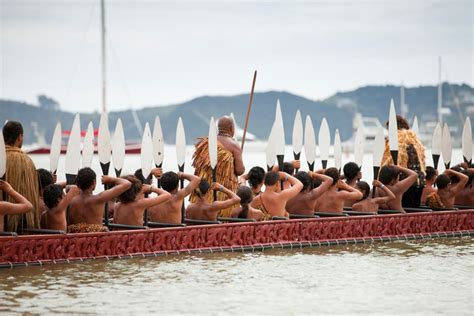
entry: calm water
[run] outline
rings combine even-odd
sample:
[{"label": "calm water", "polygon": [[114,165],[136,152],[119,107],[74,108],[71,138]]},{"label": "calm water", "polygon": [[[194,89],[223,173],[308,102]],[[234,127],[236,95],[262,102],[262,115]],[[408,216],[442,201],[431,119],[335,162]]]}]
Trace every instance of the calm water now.
[{"label": "calm water", "polygon": [[474,268],[474,240],[470,238],[449,238],[424,241],[316,248],[299,251],[267,251],[263,253],[228,254],[211,254],[196,256],[174,256],[159,258],[114,260],[40,267],[16,268],[12,270],[0,270],[0,313],[81,313],[100,314],[104,313],[219,314],[277,314],[281,315],[316,314],[432,314],[472,315],[474,308],[473,282]]}]

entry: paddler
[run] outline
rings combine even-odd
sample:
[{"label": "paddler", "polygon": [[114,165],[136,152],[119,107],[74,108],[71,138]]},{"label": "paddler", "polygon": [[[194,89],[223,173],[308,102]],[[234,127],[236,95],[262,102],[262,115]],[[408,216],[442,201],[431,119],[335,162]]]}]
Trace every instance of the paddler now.
[{"label": "paddler", "polygon": [[[403,194],[402,205],[406,207],[420,207],[422,191],[424,185],[425,163],[425,155],[424,146],[418,138],[415,132],[411,130],[406,119],[398,115],[396,116],[397,124],[398,146],[398,155],[397,162],[398,166],[410,169],[416,172],[418,176],[418,181],[413,182],[412,186]],[[387,138],[384,153],[381,165],[382,167],[394,164],[391,156],[388,139]],[[389,122],[386,123],[388,129]]]},{"label": "paddler", "polygon": [[11,185],[7,181],[0,180],[0,191],[4,193],[9,195],[10,199],[14,201],[14,203],[10,202],[2,201],[0,203],[0,232],[4,232],[4,215],[10,215],[8,216],[24,214],[24,213],[31,212],[33,208],[32,204],[24,197],[13,189]]},{"label": "paddler", "polygon": [[[236,192],[238,188],[238,176],[242,175],[245,171],[240,147],[233,138],[234,134],[234,124],[232,118],[223,115],[218,122],[218,133],[217,137],[218,145],[218,160],[216,174],[217,178],[216,181],[232,192]],[[208,137],[200,138],[198,142],[195,146],[196,149],[193,155],[193,163],[192,165],[195,169],[195,175],[212,184],[212,174],[209,157],[208,142]],[[230,217],[232,209],[236,208],[240,205],[236,204],[219,211],[219,216],[226,217]],[[217,192],[217,200],[222,201],[227,199],[227,195],[221,190]],[[189,198],[192,203],[196,203],[200,199],[194,191]],[[213,196],[207,194],[208,202],[213,202]]]},{"label": "paddler", "polygon": [[[32,160],[21,150],[24,136],[22,124],[16,121],[8,121],[3,128],[3,134],[6,150],[6,169],[5,180],[11,185],[13,189],[28,200],[33,206],[32,211],[22,215],[9,215],[6,230],[11,231],[16,231],[21,232],[23,228],[39,228],[39,220],[40,216],[39,203],[39,186],[36,168]],[[8,197],[7,201],[13,202],[12,197]],[[4,199],[1,195],[0,199]]]},{"label": "paddler", "polygon": [[96,173],[90,168],[86,167],[79,170],[77,176],[76,183],[82,193],[72,199],[69,210],[68,229],[68,233],[78,233],[107,231],[107,227],[103,226],[103,222],[104,206],[106,202],[115,200],[120,195],[129,189],[133,184],[126,179],[107,176],[101,176],[102,184],[109,184],[113,187],[94,196],[93,192],[96,186]]},{"label": "paddler", "polygon": [[[443,174],[439,175],[436,179],[436,185],[438,189],[437,191],[428,196],[426,202],[429,207],[436,209],[449,208],[453,208],[455,199],[457,195],[462,191],[469,180],[468,176],[460,172],[451,169],[447,169]],[[468,171],[474,171],[473,169],[468,169]]]}]

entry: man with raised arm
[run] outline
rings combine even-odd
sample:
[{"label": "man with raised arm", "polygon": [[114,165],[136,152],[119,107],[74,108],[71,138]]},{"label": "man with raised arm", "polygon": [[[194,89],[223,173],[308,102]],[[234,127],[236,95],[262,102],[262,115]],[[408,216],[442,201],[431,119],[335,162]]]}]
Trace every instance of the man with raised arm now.
[{"label": "man with raised arm", "polygon": [[[114,207],[114,223],[119,224],[142,226],[144,223],[144,213],[146,209],[166,203],[171,198],[171,194],[159,188],[154,187],[151,185],[143,185],[140,179],[132,175],[121,177],[127,180],[132,184],[130,188],[118,196],[118,202]],[[144,197],[145,192],[149,194],[154,193],[158,195],[155,197]]]},{"label": "man with raised arm", "polygon": [[455,198],[455,204],[457,205],[474,206],[474,168],[468,168],[466,163],[466,169],[461,172],[466,175],[469,179],[468,181],[462,190],[462,191],[457,194]]},{"label": "man with raised arm", "polygon": [[68,229],[68,233],[81,233],[88,232],[107,231],[107,227],[103,226],[103,220],[105,203],[114,200],[121,194],[130,188],[132,184],[128,180],[109,176],[101,176],[102,184],[115,185],[110,189],[106,190],[96,195],[92,194],[96,186],[96,173],[90,168],[86,167],[79,170],[76,181],[76,183],[81,192],[78,196],[74,197],[70,204],[69,210]]},{"label": "man with raised arm", "polygon": [[[195,194],[197,195],[198,199],[196,202],[189,205],[186,210],[186,218],[199,220],[203,220],[216,221],[220,210],[228,208],[240,202],[240,198],[233,192],[226,188],[222,185],[218,183],[213,183],[212,186],[205,180],[203,179],[195,190]],[[209,195],[213,196],[212,195],[212,189],[223,193],[227,196],[227,200],[221,200],[213,202],[209,202]]]},{"label": "man with raised arm", "polygon": [[[295,197],[291,199],[287,202],[286,209],[290,214],[309,215],[314,215],[314,210],[317,199],[325,193],[330,187],[332,183],[332,179],[324,174],[324,170],[320,170],[316,172],[311,172],[299,171],[295,176],[303,185],[301,192]],[[313,189],[313,180],[319,180],[323,182],[317,187]]]},{"label": "man with raised arm", "polygon": [[258,166],[256,166],[251,168],[247,174],[242,175],[239,179],[239,185],[241,186],[245,186],[247,181],[252,191],[253,195],[254,196],[258,196],[261,192],[262,187],[263,187],[265,175],[266,174],[264,169]]},{"label": "man with raised arm", "polygon": [[11,185],[7,182],[3,180],[0,180],[0,191],[3,193],[7,193],[14,202],[0,201],[0,232],[4,232],[4,215],[17,215],[24,214],[31,211],[33,209],[33,205],[24,197],[13,189]]},{"label": "man with raised arm", "polygon": [[[381,206],[382,209],[398,210],[402,212],[405,212],[402,206],[402,198],[404,193],[417,181],[418,175],[415,171],[399,166],[388,165],[382,167],[379,173],[379,181],[386,186],[395,195],[395,199],[393,199],[382,205]],[[379,197],[385,196],[386,193],[381,190],[376,190],[376,196]],[[402,172],[406,176],[403,180],[399,180],[399,177]]]},{"label": "man with raised arm", "polygon": [[[171,194],[171,198],[165,202],[148,208],[148,213],[150,221],[155,222],[178,224],[182,222],[182,217],[181,208],[184,201],[185,197],[189,195],[199,186],[201,179],[197,176],[180,172],[176,173],[171,171],[163,174],[160,179],[160,183],[163,189]],[[186,180],[190,182],[183,189],[179,189],[179,180]]]},{"label": "man with raised arm", "polygon": [[358,200],[363,197],[362,193],[341,180],[338,169],[334,168],[329,168],[325,170],[325,175],[331,178],[332,180],[330,188],[318,199],[318,207],[317,211],[321,212],[336,213],[342,213],[345,202],[349,200]]},{"label": "man with raised arm", "polygon": [[41,215],[41,228],[46,229],[67,231],[67,223],[66,214],[68,206],[74,197],[80,195],[80,189],[74,185],[68,186],[68,191],[66,195],[64,195],[63,186],[59,184],[49,184],[43,190],[43,197],[46,208],[46,212]]},{"label": "man with raised arm", "polygon": [[[272,171],[266,173],[264,182],[265,186],[265,190],[252,201],[251,206],[254,208],[260,209],[266,216],[266,218],[277,217],[284,217],[288,218],[289,214],[286,210],[286,206],[287,202],[296,196],[301,192],[303,185],[298,179],[284,172],[278,172]],[[290,187],[286,189],[281,190],[281,181],[288,182],[290,183]]]},{"label": "man with raised arm", "polygon": [[[236,192],[238,185],[238,177],[245,172],[240,145],[234,141],[234,126],[232,118],[223,115],[218,121],[218,136],[217,134],[218,148],[217,182],[233,192]],[[193,162],[192,166],[195,168],[195,174],[209,183],[212,183],[212,174],[209,157],[208,138],[200,138],[195,146],[195,152],[193,155]],[[231,211],[238,206],[237,204],[221,210],[219,215],[225,217],[230,217]],[[217,200],[221,201],[227,199],[225,192],[217,192]],[[196,202],[200,199],[196,194],[192,193],[190,197],[190,202]],[[213,195],[208,195],[208,202],[213,202]]]},{"label": "man with raised arm", "polygon": [[365,181],[361,181],[357,182],[356,187],[363,194],[363,198],[357,202],[352,206],[352,211],[367,212],[378,212],[380,205],[386,204],[388,202],[393,199],[395,199],[395,195],[384,185],[378,180],[373,180],[373,187],[381,189],[385,192],[385,196],[379,197],[371,198],[370,193],[370,187]]},{"label": "man with raised arm", "polygon": [[435,182],[436,182],[436,178],[438,174],[437,170],[430,166],[427,166],[425,170],[425,185],[423,189],[421,199],[421,203],[422,205],[426,205],[426,201],[427,197],[433,193],[437,192],[437,190],[434,186]]},{"label": "man with raised arm", "polygon": [[[40,215],[39,202],[39,185],[35,165],[29,156],[21,150],[23,143],[23,128],[20,122],[12,121],[8,121],[3,127],[3,135],[5,143],[6,153],[6,167],[5,180],[11,185],[13,189],[27,199],[31,203],[33,207],[31,211],[25,214],[7,215],[7,230],[20,232],[25,228],[39,228],[39,219]],[[13,199],[7,196],[6,201],[13,202]],[[0,199],[4,199],[1,195]]]},{"label": "man with raised arm", "polygon": [[[453,208],[456,195],[460,193],[464,188],[469,179],[468,176],[460,172],[451,169],[447,169],[443,174],[439,175],[436,179],[436,185],[438,189],[436,193],[433,193],[427,197],[427,205],[433,208]],[[457,183],[452,183],[454,179]]]}]

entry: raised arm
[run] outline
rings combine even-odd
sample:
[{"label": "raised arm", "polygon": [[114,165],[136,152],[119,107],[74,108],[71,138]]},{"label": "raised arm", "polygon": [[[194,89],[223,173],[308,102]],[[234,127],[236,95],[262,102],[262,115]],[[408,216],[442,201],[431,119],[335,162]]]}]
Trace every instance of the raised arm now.
[{"label": "raised arm", "polygon": [[63,210],[65,211],[69,205],[69,204],[74,197],[80,194],[80,189],[75,185],[70,185],[66,195],[62,198],[58,204],[57,209],[62,211]]},{"label": "raised arm", "polygon": [[377,197],[371,200],[375,203],[379,205],[383,205],[392,200],[396,197],[392,191],[387,187],[377,180],[374,180],[373,183],[373,187],[376,188],[376,187],[381,189],[385,192],[385,196],[381,197]]},{"label": "raised arm", "polygon": [[212,211],[216,211],[230,207],[240,202],[240,198],[233,192],[222,185],[218,183],[213,183],[212,185],[212,189],[215,190],[225,193],[227,195],[228,199],[224,201],[216,201],[211,204],[211,209]]},{"label": "raised arm", "polygon": [[178,172],[178,178],[188,180],[189,182],[187,186],[177,192],[176,197],[180,199],[184,198],[190,194],[199,186],[201,179],[200,177],[194,175]]},{"label": "raised arm", "polygon": [[101,181],[102,179],[102,184],[116,184],[113,188],[104,191],[99,194],[94,198],[97,203],[104,203],[108,201],[112,200],[116,198],[121,194],[126,191],[130,188],[132,184],[128,180],[121,178],[117,178],[109,176],[102,176]]},{"label": "raised arm", "polygon": [[234,158],[234,172],[236,176],[239,176],[245,173],[245,167],[243,162],[242,155],[240,147],[237,143],[233,142],[232,145],[232,151]]},{"label": "raised arm", "polygon": [[248,178],[248,174],[247,173],[242,175],[241,175],[238,180],[239,186],[245,186],[247,182]]},{"label": "raised arm", "polygon": [[394,193],[402,193],[407,191],[416,181],[418,177],[418,174],[414,171],[407,168],[402,167],[398,166],[399,170],[406,175],[408,177],[400,181],[394,185]]},{"label": "raised arm", "polygon": [[9,183],[0,179],[0,190],[4,192],[14,199],[15,203],[4,202],[0,202],[0,214],[9,215],[21,214],[26,213],[32,211],[33,207],[31,203],[24,197],[13,189]]},{"label": "raised arm", "polygon": [[288,181],[292,187],[282,190],[279,195],[284,197],[284,199],[289,200],[297,196],[301,191],[303,187],[303,185],[299,180],[292,176],[284,172],[279,172],[280,178],[283,181]]},{"label": "raised arm", "polygon": [[311,193],[313,198],[315,199],[319,197],[325,192],[329,189],[332,183],[332,178],[323,174],[319,172],[310,172],[309,175],[310,175],[312,179],[318,179],[322,181],[321,186],[320,184],[317,188],[313,189]]},{"label": "raised arm", "polygon": [[459,179],[459,182],[452,186],[451,188],[451,192],[454,194],[456,194],[460,192],[465,186],[469,179],[469,177],[465,175],[464,174],[451,169],[449,169],[444,172],[449,176],[453,176]]},{"label": "raised arm", "polygon": [[145,185],[144,188],[146,192],[150,194],[155,192],[158,196],[150,198],[144,198],[140,199],[137,203],[138,207],[145,209],[163,203],[167,201],[171,198],[171,194],[164,190],[159,188],[154,187],[150,185]]},{"label": "raised arm", "polygon": [[345,200],[359,200],[363,198],[363,194],[358,190],[352,187],[340,179],[337,184],[337,189],[338,187],[341,191],[338,192],[340,197],[341,197]]}]

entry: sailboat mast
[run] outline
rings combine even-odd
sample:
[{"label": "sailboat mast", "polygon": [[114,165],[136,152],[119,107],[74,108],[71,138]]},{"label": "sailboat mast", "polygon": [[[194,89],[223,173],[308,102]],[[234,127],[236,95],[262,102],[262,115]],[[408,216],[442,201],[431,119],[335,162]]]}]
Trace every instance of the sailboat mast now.
[{"label": "sailboat mast", "polygon": [[106,40],[105,35],[106,37],[105,20],[105,0],[101,0],[101,42],[102,64],[102,112],[106,113],[107,109],[106,104]]},{"label": "sailboat mast", "polygon": [[442,80],[441,73],[442,61],[440,56],[438,59],[438,106],[437,110],[438,116],[438,122],[442,122]]}]

